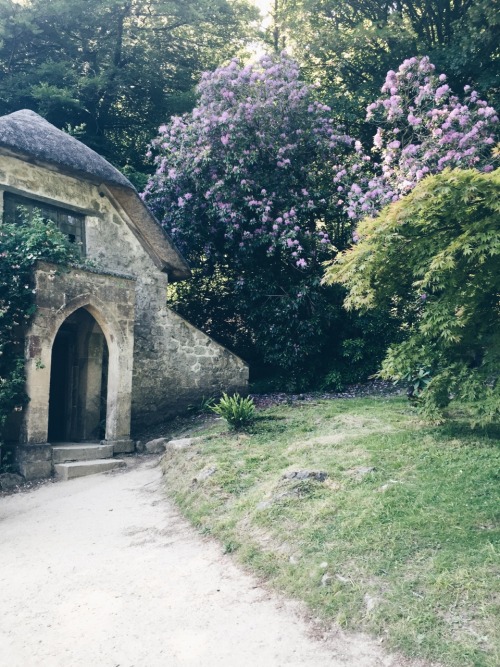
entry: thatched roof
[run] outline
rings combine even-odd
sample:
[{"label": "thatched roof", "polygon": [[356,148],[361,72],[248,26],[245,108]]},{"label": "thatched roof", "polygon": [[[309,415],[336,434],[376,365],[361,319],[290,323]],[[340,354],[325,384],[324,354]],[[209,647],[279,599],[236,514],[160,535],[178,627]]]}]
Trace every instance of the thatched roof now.
[{"label": "thatched roof", "polygon": [[114,203],[122,208],[133,231],[161,270],[166,271],[174,280],[188,277],[190,273],[187,263],[146,205],[141,200],[137,191],[127,178],[100,155],[73,137],[58,129],[33,111],[23,110],[0,117],[0,146],[32,163],[54,167],[60,171],[95,183],[100,186],[104,186]]}]

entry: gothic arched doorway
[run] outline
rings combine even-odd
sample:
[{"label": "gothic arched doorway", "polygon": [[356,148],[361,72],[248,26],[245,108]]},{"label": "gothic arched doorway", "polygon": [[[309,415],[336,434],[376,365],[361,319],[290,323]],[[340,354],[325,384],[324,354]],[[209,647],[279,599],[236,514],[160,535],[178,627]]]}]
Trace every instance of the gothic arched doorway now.
[{"label": "gothic arched doorway", "polygon": [[84,308],[79,308],[66,319],[59,329],[53,343],[51,364],[48,433],[49,442],[72,442],[95,441],[105,437],[108,364],[108,348],[103,331],[89,311]]}]

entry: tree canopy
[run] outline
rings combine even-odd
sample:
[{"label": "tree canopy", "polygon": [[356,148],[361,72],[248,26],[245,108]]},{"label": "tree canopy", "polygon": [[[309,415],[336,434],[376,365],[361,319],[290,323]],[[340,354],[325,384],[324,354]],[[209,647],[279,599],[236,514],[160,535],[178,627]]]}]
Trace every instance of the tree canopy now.
[{"label": "tree canopy", "polygon": [[58,127],[69,129],[83,141],[133,177],[135,171],[147,171],[144,158],[147,145],[161,123],[171,115],[191,108],[194,102],[194,87],[203,70],[212,69],[235,53],[249,37],[248,25],[255,16],[255,11],[243,0],[34,0],[21,4],[8,0],[0,0],[0,115],[26,107],[38,112]]},{"label": "tree canopy", "polygon": [[446,71],[451,85],[456,91],[469,84],[494,106],[500,107],[500,18],[496,7],[488,0],[403,0],[396,2],[385,0],[276,0],[274,12],[277,31],[280,35],[279,49],[287,43],[294,46],[294,53],[306,68],[310,79],[319,83],[326,100],[344,119],[350,132],[358,134],[362,125],[365,107],[376,98],[385,73],[407,58],[427,55],[440,71]]}]

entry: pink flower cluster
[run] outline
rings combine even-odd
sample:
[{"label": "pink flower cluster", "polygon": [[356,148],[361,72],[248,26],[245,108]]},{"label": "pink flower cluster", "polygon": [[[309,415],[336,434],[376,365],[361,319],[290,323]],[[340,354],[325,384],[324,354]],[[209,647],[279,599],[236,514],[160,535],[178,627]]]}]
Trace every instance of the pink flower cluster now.
[{"label": "pink flower cluster", "polygon": [[159,128],[159,136],[152,142],[157,172],[147,185],[144,195],[148,203],[182,247],[191,244],[203,244],[204,252],[210,255],[232,247],[242,256],[258,248],[269,255],[277,254],[285,258],[295,269],[304,270],[314,261],[321,260],[330,244],[329,223],[345,216],[337,203],[336,188],[323,174],[352,149],[353,140],[334,126],[330,107],[314,99],[312,88],[300,81],[298,64],[286,55],[278,57],[264,56],[259,62],[243,66],[236,60],[212,73],[204,73],[198,89],[200,101],[191,114],[173,118],[171,122]]},{"label": "pink flower cluster", "polygon": [[[335,183],[345,182],[348,188],[347,213],[350,218],[355,219],[374,214],[384,206],[406,194],[426,175],[437,173],[448,167],[473,168],[489,171],[493,168],[491,152],[498,126],[498,113],[469,88],[465,87],[466,96],[462,102],[451,91],[444,74],[436,75],[434,66],[427,57],[404,60],[397,72],[389,71],[382,89],[383,96],[367,108],[367,119],[376,121],[379,125],[373,141],[373,152],[379,156],[379,161],[372,160],[360,151],[354,162],[338,170],[334,176]],[[355,168],[360,164],[366,168]]]}]

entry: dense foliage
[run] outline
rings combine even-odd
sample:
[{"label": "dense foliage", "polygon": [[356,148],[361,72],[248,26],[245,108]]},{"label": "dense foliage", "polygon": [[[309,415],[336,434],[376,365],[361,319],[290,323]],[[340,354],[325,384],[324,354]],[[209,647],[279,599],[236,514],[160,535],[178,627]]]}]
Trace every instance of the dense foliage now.
[{"label": "dense foliage", "polygon": [[447,170],[441,174],[427,178],[417,185],[411,194],[385,208],[378,217],[363,220],[358,229],[359,243],[338,257],[327,273],[327,281],[344,284],[349,292],[346,301],[347,308],[390,313],[400,321],[405,340],[390,347],[382,366],[381,376],[395,380],[424,377],[427,373],[430,380],[421,395],[428,413],[434,414],[446,407],[452,397],[473,401],[477,422],[498,421],[500,410],[500,169],[488,174],[470,170]]},{"label": "dense foliage", "polygon": [[176,290],[176,307],[223,343],[232,338],[237,350],[252,361],[259,360],[305,382],[328,372],[328,361],[341,329],[350,325],[341,323],[341,291],[321,287],[322,263],[332,255],[332,245],[346,247],[352,228],[338,199],[337,185],[332,178],[334,166],[352,152],[354,141],[334,125],[329,108],[315,100],[312,88],[300,81],[298,64],[286,56],[273,58],[265,56],[259,62],[243,67],[237,61],[204,76],[199,88],[200,101],[194,111],[161,127],[159,137],[153,142],[157,172],[146,188],[145,198],[197,271],[197,280]]},{"label": "dense foliage", "polygon": [[295,55],[305,67],[310,80],[319,82],[324,98],[347,124],[351,135],[363,132],[364,111],[367,105],[376,98],[386,72],[413,55],[428,55],[440,71],[447,72],[451,87],[458,91],[468,84],[496,108],[500,107],[500,74],[498,64],[500,56],[500,15],[495,4],[487,0],[402,0],[396,3],[389,0],[275,0],[273,4],[275,46],[281,50],[286,43],[292,45]]},{"label": "dense foliage", "polygon": [[22,406],[26,401],[24,367],[24,331],[35,311],[32,270],[37,260],[43,259],[59,264],[65,264],[78,260],[78,256],[68,239],[52,223],[42,219],[40,215],[35,215],[32,220],[14,224],[4,223],[0,225],[0,444],[2,437],[2,429],[7,418],[15,407]]},{"label": "dense foliage", "polygon": [[[494,168],[490,157],[499,118],[493,107],[499,104],[499,14],[489,0],[406,0],[396,3],[367,0],[274,0],[271,4],[272,21],[263,38],[277,55],[245,68],[231,58],[256,41],[256,10],[250,0],[0,0],[0,115],[28,106],[73,134],[118,166],[142,190],[153,167],[146,147],[161,125],[154,147],[157,174],[147,187],[147,199],[190,261],[195,279],[171,287],[172,305],[193,322],[251,362],[253,370],[281,374],[280,386],[299,387],[321,384],[332,389],[373,371],[390,339],[394,341],[394,321],[382,311],[371,310],[360,316],[342,311],[343,291],[339,285],[321,286],[322,263],[357,239],[356,222],[409,193],[423,178],[449,167]],[[299,64],[279,55],[289,44]],[[213,70],[223,63],[231,63],[203,76],[197,94],[194,87],[204,70]],[[451,94],[465,88],[465,97]]]},{"label": "dense foliage", "polygon": [[235,53],[250,35],[249,24],[256,14],[245,0],[49,0],[31,0],[21,3],[10,0],[0,0],[0,115],[26,107],[38,112],[59,128],[70,127],[80,139],[133,177],[137,170],[148,173],[144,158],[147,145],[161,123],[172,114],[193,108],[195,84],[203,70],[213,68]]},{"label": "dense foliage", "polygon": [[242,68],[236,60],[203,78],[199,88],[200,101],[193,112],[160,127],[160,136],[153,142],[157,172],[146,188],[145,197],[196,269],[196,280],[173,291],[174,306],[215,338],[232,347],[255,365],[261,363],[281,370],[286,376],[339,386],[347,366],[357,359],[366,374],[371,368],[362,362],[370,354],[374,365],[382,348],[394,334],[392,321],[374,313],[370,319],[349,319],[341,310],[342,291],[321,287],[322,263],[347,246],[354,222],[409,193],[423,178],[451,166],[474,166],[487,172],[493,168],[492,150],[498,117],[494,109],[478,98],[477,92],[469,91],[463,104],[452,93],[444,74],[438,75],[427,57],[405,60],[396,72],[390,71],[382,88],[382,97],[368,106],[368,119],[380,121],[371,154],[334,124],[331,108],[315,100],[315,90],[300,80],[298,64],[283,54]]}]

